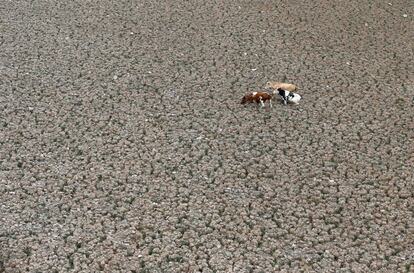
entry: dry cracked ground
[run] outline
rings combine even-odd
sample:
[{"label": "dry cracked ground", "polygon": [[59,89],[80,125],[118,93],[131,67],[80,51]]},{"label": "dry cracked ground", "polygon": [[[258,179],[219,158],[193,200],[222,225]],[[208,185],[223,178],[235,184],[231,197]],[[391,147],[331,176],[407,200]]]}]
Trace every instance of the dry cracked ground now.
[{"label": "dry cracked ground", "polygon": [[[255,1],[143,0],[4,1],[0,6],[0,272],[205,272],[414,272],[414,131],[413,2],[409,0],[364,1],[309,1],[259,0]],[[275,103],[272,109],[240,104],[241,97],[248,91],[261,90],[268,79],[298,83],[303,100],[297,106]]]}]

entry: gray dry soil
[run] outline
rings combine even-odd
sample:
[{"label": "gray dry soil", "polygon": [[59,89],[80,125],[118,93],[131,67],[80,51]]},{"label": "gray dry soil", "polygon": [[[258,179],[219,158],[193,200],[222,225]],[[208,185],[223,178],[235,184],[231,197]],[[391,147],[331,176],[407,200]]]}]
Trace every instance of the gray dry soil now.
[{"label": "gray dry soil", "polygon": [[[414,139],[413,18],[414,4],[413,0],[361,1],[304,1],[260,0],[254,1],[154,0],[76,0],[72,1],[40,0],[1,0],[0,8],[0,272],[206,272],[414,272]],[[299,84],[303,101],[297,106],[275,103],[272,109],[240,104],[241,97],[248,91],[261,90],[267,80],[283,80]]]}]

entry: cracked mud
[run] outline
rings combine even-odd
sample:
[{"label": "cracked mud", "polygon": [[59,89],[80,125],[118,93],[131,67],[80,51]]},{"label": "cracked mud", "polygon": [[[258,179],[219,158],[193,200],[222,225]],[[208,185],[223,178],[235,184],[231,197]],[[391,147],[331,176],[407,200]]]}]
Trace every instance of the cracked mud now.
[{"label": "cracked mud", "polygon": [[[107,1],[39,1],[3,1],[0,7],[0,272],[361,272],[414,272],[414,179],[413,170],[414,92],[412,38],[413,28],[413,1],[363,3],[359,1],[208,1]],[[298,84],[302,99],[299,105],[284,105],[275,102],[272,108],[239,104],[245,92],[262,90],[269,79]]]}]

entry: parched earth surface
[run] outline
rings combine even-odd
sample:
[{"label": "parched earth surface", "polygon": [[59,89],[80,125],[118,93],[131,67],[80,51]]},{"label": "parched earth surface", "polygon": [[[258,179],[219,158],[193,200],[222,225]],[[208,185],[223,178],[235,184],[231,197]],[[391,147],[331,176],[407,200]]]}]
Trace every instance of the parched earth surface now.
[{"label": "parched earth surface", "polygon": [[[0,11],[0,272],[241,272],[414,272],[414,121],[413,0],[364,1],[284,1],[276,0],[238,1],[168,1],[136,0],[12,1],[2,0]],[[245,92],[262,90],[267,80],[282,80],[298,84],[303,99],[298,106],[275,103],[273,108],[239,104]]]}]

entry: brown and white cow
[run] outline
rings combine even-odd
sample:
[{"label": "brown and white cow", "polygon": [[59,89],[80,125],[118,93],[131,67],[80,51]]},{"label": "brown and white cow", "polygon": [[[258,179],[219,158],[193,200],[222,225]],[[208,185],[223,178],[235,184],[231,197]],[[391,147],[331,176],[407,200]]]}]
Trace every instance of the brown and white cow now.
[{"label": "brown and white cow", "polygon": [[245,95],[242,99],[241,104],[244,104],[248,102],[250,103],[254,102],[256,103],[260,103],[263,108],[265,106],[264,102],[269,101],[269,106],[272,107],[272,94],[270,94],[266,92],[252,92],[250,93]]}]

